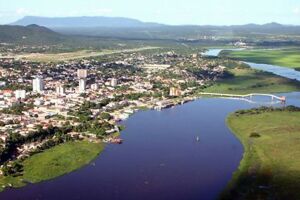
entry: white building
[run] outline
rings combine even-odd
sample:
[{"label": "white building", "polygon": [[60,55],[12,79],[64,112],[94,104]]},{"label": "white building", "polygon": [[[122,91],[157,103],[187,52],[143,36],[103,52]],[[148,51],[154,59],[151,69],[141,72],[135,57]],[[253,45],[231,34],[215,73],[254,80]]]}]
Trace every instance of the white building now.
[{"label": "white building", "polygon": [[84,93],[86,89],[86,80],[84,79],[80,79],[79,82],[79,93]]},{"label": "white building", "polygon": [[36,106],[40,106],[44,104],[44,101],[42,99],[38,98],[39,99],[35,99],[34,104]]},{"label": "white building", "polygon": [[88,73],[86,69],[78,69],[77,74],[77,75],[79,79],[83,79],[87,78]]},{"label": "white building", "polygon": [[177,88],[171,87],[170,90],[169,95],[174,97],[178,96],[181,96],[182,94],[181,90]]},{"label": "white building", "polygon": [[92,90],[98,90],[99,88],[98,84],[94,83],[96,84],[92,84],[91,87]]},{"label": "white building", "polygon": [[61,96],[65,95],[65,89],[63,85],[57,85],[56,89],[56,93],[57,95],[61,95]]},{"label": "white building", "polygon": [[2,87],[6,86],[6,82],[4,81],[0,81],[0,87]]},{"label": "white building", "polygon": [[33,92],[37,92],[39,93],[43,91],[44,89],[44,83],[42,78],[40,77],[36,77],[33,81]]},{"label": "white building", "polygon": [[15,94],[16,99],[25,99],[26,97],[26,91],[24,90],[17,90],[14,92]]},{"label": "white building", "polygon": [[116,87],[118,83],[118,80],[116,78],[112,78],[111,81],[111,85],[112,87]]}]

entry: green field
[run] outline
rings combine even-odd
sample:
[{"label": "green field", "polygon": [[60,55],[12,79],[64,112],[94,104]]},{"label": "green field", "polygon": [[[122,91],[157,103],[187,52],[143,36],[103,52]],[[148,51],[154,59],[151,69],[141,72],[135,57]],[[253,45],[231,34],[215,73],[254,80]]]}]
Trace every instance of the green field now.
[{"label": "green field", "polygon": [[269,73],[256,70],[246,67],[240,68],[232,68],[228,70],[235,75],[234,77],[218,81],[211,86],[205,89],[204,91],[207,92],[221,93],[238,94],[261,93],[265,92],[270,93],[288,92],[295,91],[300,91],[300,84],[299,82],[280,77]]},{"label": "green field", "polygon": [[84,166],[88,164],[99,155],[104,148],[104,144],[85,142],[87,141],[82,141],[78,142],[70,142],[57,146],[38,154],[36,154],[30,157],[23,162],[24,167],[24,171],[22,176],[14,177],[6,177],[0,176],[0,191],[6,186],[10,184],[14,187],[21,187],[25,185],[29,182],[31,183],[35,183],[51,179],[65,174],[71,172]]},{"label": "green field", "polygon": [[231,114],[226,121],[231,129],[243,144],[245,152],[239,167],[227,189],[224,193],[221,199],[247,199],[251,200],[262,199],[300,199],[300,112],[284,111],[268,111],[259,113],[255,112],[243,114]]},{"label": "green field", "polygon": [[291,68],[296,68],[300,69],[300,49],[298,48],[289,48],[291,49],[270,50],[254,50],[232,51],[228,51],[226,50],[221,53],[222,56],[228,57],[244,61],[259,63],[276,65],[283,66]]}]

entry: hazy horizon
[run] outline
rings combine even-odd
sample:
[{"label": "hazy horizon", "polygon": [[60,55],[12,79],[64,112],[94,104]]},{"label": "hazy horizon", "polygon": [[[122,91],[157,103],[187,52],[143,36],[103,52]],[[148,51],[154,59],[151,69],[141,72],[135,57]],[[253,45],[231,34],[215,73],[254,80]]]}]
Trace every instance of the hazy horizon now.
[{"label": "hazy horizon", "polygon": [[279,0],[275,2],[270,0],[260,1],[259,0],[247,1],[229,0],[225,2],[220,0],[213,0],[204,2],[200,2],[196,0],[187,0],[183,2],[174,2],[170,0],[154,0],[150,2],[143,2],[136,0],[129,0],[125,2],[120,0],[105,1],[89,0],[85,1],[71,0],[60,1],[56,0],[49,2],[44,2],[36,0],[26,0],[28,1],[14,0],[8,1],[0,0],[0,24],[10,24],[25,16],[58,17],[104,16],[109,17],[120,17],[136,19],[145,22],[153,22],[170,25],[241,25],[254,23],[257,24],[264,24],[274,22],[282,24],[295,25],[300,25],[299,19],[300,15],[300,2],[297,0]]},{"label": "hazy horizon", "polygon": [[26,17],[30,17],[47,18],[54,18],[52,19],[59,18],[74,18],[89,17],[93,18],[93,17],[97,18],[98,17],[119,18],[124,18],[128,19],[137,20],[146,23],[155,23],[163,25],[172,26],[231,26],[248,25],[252,24],[259,25],[263,25],[275,23],[283,25],[299,26],[300,24],[283,24],[276,21],[272,21],[264,23],[253,23],[237,24],[227,24],[223,25],[213,24],[171,24],[163,23],[155,21],[144,21],[139,19],[126,17],[120,16],[81,16],[58,16],[54,17],[42,16],[32,16],[28,15],[20,18],[14,21],[4,24],[0,24],[1,25],[10,25],[15,22],[16,22]]}]

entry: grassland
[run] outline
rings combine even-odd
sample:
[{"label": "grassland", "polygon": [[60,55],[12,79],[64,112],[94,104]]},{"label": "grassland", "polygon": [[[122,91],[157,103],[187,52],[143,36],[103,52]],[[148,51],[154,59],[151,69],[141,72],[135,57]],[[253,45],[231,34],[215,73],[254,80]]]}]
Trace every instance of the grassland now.
[{"label": "grassland", "polygon": [[71,172],[84,166],[89,163],[99,155],[104,148],[104,144],[92,143],[84,141],[79,142],[71,142],[60,145],[50,149],[38,154],[36,154],[23,161],[24,170],[22,176],[14,177],[9,176],[7,177],[0,176],[0,190],[4,189],[4,187],[10,185],[13,187],[21,187],[26,185],[26,183],[35,183],[51,179],[65,174]]},{"label": "grassland", "polygon": [[63,53],[53,53],[49,54],[45,53],[40,53],[20,54],[15,56],[16,59],[23,59],[31,61],[42,62],[58,62],[72,60],[80,59],[85,58],[101,56],[113,54],[122,53],[135,52],[149,50],[156,49],[159,47],[154,47],[149,46],[145,47],[137,48],[118,50],[110,50],[94,51],[84,50],[71,52]]},{"label": "grassland", "polygon": [[259,92],[276,93],[283,92],[300,91],[300,83],[296,81],[284,78],[274,75],[270,73],[260,71],[246,67],[235,67],[228,70],[235,76],[233,77],[218,81],[211,86],[205,89],[205,92],[225,93],[234,94],[246,94],[256,92],[261,93]]},{"label": "grassland", "polygon": [[[243,144],[245,152],[238,170],[234,175],[232,180],[227,189],[223,194],[222,199],[247,199],[251,200],[262,199],[300,199],[300,112],[280,111],[273,111],[271,112],[255,113],[238,115],[233,113],[228,117],[227,122],[229,126]],[[250,137],[250,135],[255,136],[257,137]]]},{"label": "grassland", "polygon": [[267,50],[254,50],[232,51],[223,51],[221,55],[223,56],[232,58],[244,61],[259,63],[269,64],[283,66],[291,68],[300,69],[300,49],[298,48],[291,48],[287,49]]}]

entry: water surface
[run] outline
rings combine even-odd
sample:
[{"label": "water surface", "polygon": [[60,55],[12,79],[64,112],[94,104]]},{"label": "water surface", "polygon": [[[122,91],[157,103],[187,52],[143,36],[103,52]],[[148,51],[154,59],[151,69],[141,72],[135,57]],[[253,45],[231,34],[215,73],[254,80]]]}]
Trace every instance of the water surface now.
[{"label": "water surface", "polygon": [[[173,199],[216,199],[218,195],[226,185],[237,168],[242,156],[243,150],[242,145],[228,129],[225,122],[226,115],[235,110],[255,106],[246,102],[226,99],[202,99],[167,110],[138,112],[123,123],[127,127],[122,133],[125,143],[121,145],[108,145],[104,151],[95,161],[95,166],[91,165],[69,174],[50,181],[29,185],[20,189],[9,189],[0,194],[0,199],[103,199]],[[200,142],[196,142],[196,137],[200,137]]]},{"label": "water surface", "polygon": [[[262,105],[262,102],[271,101],[266,97],[253,97],[252,100],[261,103],[250,103],[245,101],[225,99],[202,99],[177,107],[161,111],[145,111],[137,113],[122,123],[127,127],[122,133],[125,143],[121,145],[108,145],[102,154],[94,161],[95,165],[89,165],[79,170],[53,180],[31,185],[18,189],[8,189],[0,194],[0,199],[43,199],[47,200],[60,199],[87,199],[91,200],[105,199],[116,199],[171,200],[216,199],[231,178],[233,173],[237,168],[242,157],[243,149],[241,144],[226,126],[225,119],[229,113],[239,109],[245,109]],[[279,94],[287,96],[289,104],[300,106],[300,93],[291,93],[287,94]],[[197,137],[201,138],[199,142],[195,141]]]}]

